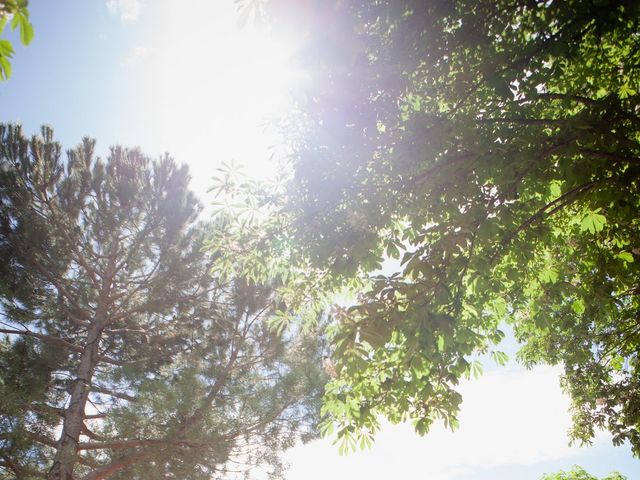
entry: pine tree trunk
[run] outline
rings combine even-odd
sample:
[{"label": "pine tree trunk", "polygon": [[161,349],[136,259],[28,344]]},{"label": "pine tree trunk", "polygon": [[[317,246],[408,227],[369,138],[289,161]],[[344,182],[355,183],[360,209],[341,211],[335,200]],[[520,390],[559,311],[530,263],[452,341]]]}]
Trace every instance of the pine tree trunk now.
[{"label": "pine tree trunk", "polygon": [[77,459],[77,450],[85,413],[85,408],[90,391],[92,379],[98,357],[98,352],[104,321],[104,314],[102,319],[96,318],[87,335],[86,345],[82,353],[76,377],[73,383],[69,405],[65,412],[63,427],[57,446],[53,464],[47,475],[47,480],[72,480],[74,467]]},{"label": "pine tree trunk", "polygon": [[73,471],[78,458],[78,447],[80,434],[83,429],[86,404],[90,393],[93,376],[99,357],[99,349],[102,333],[107,324],[109,301],[115,270],[117,246],[114,242],[106,271],[100,291],[95,315],[89,326],[86,339],[75,378],[72,384],[71,395],[68,406],[65,411],[62,431],[56,446],[56,452],[52,466],[46,476],[46,480],[73,480]]}]

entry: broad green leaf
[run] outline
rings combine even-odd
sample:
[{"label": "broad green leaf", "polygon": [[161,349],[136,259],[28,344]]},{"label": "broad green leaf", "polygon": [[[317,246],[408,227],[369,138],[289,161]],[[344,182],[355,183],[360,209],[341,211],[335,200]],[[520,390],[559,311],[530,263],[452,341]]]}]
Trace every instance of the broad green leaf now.
[{"label": "broad green leaf", "polygon": [[468,313],[473,317],[477,317],[478,315],[476,308],[471,305],[467,303],[464,303],[463,306],[463,310]]},{"label": "broad green leaf", "polygon": [[622,85],[618,91],[618,94],[621,99],[623,99],[627,98],[636,94],[636,91],[627,83],[626,83]]},{"label": "broad green leaf", "polygon": [[585,305],[583,300],[579,298],[575,300],[574,300],[571,306],[572,309],[576,314],[580,315],[584,313],[585,309]]},{"label": "broad green leaf", "polygon": [[483,373],[483,368],[481,362],[477,360],[475,360],[471,362],[469,367],[471,376],[473,376],[473,378],[478,379]]},{"label": "broad green leaf", "polygon": [[15,30],[18,26],[20,22],[21,16],[17,11],[13,16],[10,23],[11,29]]},{"label": "broad green leaf", "polygon": [[20,33],[21,41],[23,45],[29,45],[32,40],[34,36],[34,32],[33,27],[26,17],[21,16],[20,27]]},{"label": "broad green leaf", "polygon": [[5,57],[9,57],[9,58],[14,54],[14,50],[12,45],[11,42],[5,39],[0,39],[0,56]]},{"label": "broad green leaf", "polygon": [[388,242],[386,250],[387,256],[391,258],[398,259],[400,255],[399,249],[397,247],[394,242],[390,241],[391,242]]},{"label": "broad green leaf", "polygon": [[507,313],[507,303],[504,298],[495,298],[491,303],[491,307],[497,318],[504,318]]},{"label": "broad green leaf", "polygon": [[506,353],[499,351],[495,351],[491,352],[491,357],[497,365],[503,366],[504,365],[508,362],[508,356]]},{"label": "broad green leaf", "polygon": [[619,253],[615,256],[620,259],[627,263],[631,263],[634,262],[634,258],[632,253],[624,251]]},{"label": "broad green leaf", "polygon": [[584,216],[581,222],[581,231],[588,231],[593,234],[602,231],[606,222],[606,217],[598,213],[598,211],[591,211]]},{"label": "broad green leaf", "polygon": [[7,79],[11,76],[11,65],[9,61],[4,57],[0,55],[0,77]]},{"label": "broad green leaf", "polygon": [[540,273],[538,277],[542,283],[548,283],[552,284],[556,283],[559,277],[558,271],[554,267],[550,266],[546,266]]}]

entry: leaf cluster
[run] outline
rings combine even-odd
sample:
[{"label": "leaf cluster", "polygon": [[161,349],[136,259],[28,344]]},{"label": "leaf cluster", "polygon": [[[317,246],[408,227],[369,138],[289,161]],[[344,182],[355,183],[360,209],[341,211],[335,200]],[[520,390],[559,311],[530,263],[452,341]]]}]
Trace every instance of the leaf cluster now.
[{"label": "leaf cluster", "polygon": [[[0,0],[0,35],[4,30],[8,22],[12,30],[19,29],[20,38],[20,42],[26,46],[33,40],[34,34],[33,26],[29,20],[28,0]],[[10,61],[15,52],[11,41],[4,39],[0,39],[0,79],[7,80],[11,75],[11,65]]]}]

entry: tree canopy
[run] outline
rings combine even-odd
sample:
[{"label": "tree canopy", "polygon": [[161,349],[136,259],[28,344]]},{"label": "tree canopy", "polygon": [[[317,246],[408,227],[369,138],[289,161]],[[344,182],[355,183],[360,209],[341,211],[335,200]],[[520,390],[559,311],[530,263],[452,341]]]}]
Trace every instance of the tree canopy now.
[{"label": "tree canopy", "polygon": [[[579,467],[574,467],[570,472],[563,471],[553,474],[548,474],[543,476],[540,480],[598,480],[598,478],[590,474],[583,469]],[[625,480],[627,478],[618,473],[614,472],[601,479],[604,480]]]},{"label": "tree canopy", "polygon": [[229,270],[224,276],[212,273],[222,252],[202,247],[223,225],[195,221],[201,207],[188,188],[189,172],[167,156],[153,161],[136,149],[112,148],[106,162],[94,157],[95,141],[86,139],[63,160],[61,148],[48,127],[28,140],[18,125],[0,125],[0,333],[6,334],[0,344],[0,478],[97,479],[210,479],[241,472],[245,465],[264,465],[277,477],[282,473],[278,453],[301,438],[314,437],[325,379],[318,338],[292,328],[276,335],[267,325],[277,303],[273,284],[250,281]]},{"label": "tree canopy", "polygon": [[543,362],[564,366],[563,386],[572,398],[574,440],[589,441],[598,427],[609,428],[617,445],[629,440],[635,454],[640,453],[640,377],[638,372],[640,268],[639,176],[640,172],[640,7],[633,1],[411,1],[290,2],[273,0],[266,5],[272,23],[293,21],[308,35],[299,62],[312,78],[297,96],[299,135],[294,138],[293,177],[288,193],[289,230],[312,264],[340,280],[373,273],[368,289],[359,292],[356,305],[336,312],[335,355],[338,376],[327,388],[324,411],[346,447],[369,443],[381,414],[394,421],[413,420],[417,431],[424,434],[436,418],[455,427],[461,398],[455,387],[462,377],[479,374],[478,354],[489,354],[500,364],[507,358],[499,349],[504,321],[510,324],[522,346],[518,358],[528,366]]}]

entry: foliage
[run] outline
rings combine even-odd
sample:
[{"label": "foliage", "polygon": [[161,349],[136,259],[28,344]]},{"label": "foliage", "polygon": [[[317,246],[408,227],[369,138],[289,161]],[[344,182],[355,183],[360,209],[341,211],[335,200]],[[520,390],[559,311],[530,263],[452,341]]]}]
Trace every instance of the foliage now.
[{"label": "foliage", "polygon": [[[574,467],[571,471],[567,472],[562,471],[554,474],[548,474],[543,476],[540,480],[598,480],[598,478],[591,475],[583,469],[579,467]],[[620,474],[614,472],[601,479],[604,480],[626,480],[626,478]]]},{"label": "foliage", "polygon": [[[29,20],[28,0],[0,0],[0,35],[4,30],[9,22],[12,30],[19,29],[21,43],[26,46],[32,41],[34,34],[33,27]],[[10,60],[13,56],[15,52],[11,41],[4,39],[0,39],[0,79],[8,79],[11,75],[11,65]]]},{"label": "foliage", "polygon": [[188,189],[189,173],[167,156],[152,161],[137,150],[113,147],[105,163],[94,156],[95,141],[87,138],[62,161],[61,146],[53,140],[52,130],[44,127],[40,135],[27,140],[18,126],[1,125],[0,130],[0,297],[2,305],[0,368],[0,476],[58,479],[202,479],[229,477],[251,465],[271,466],[273,477],[283,474],[278,453],[299,439],[314,437],[325,378],[318,338],[291,328],[276,334],[268,326],[279,302],[272,284],[235,275],[236,268],[224,276],[218,273],[219,250],[204,250],[205,239],[218,237],[224,225],[197,223],[199,204]]},{"label": "foliage", "polygon": [[504,320],[512,324],[523,347],[518,357],[528,366],[540,362],[564,365],[563,386],[573,397],[573,438],[588,443],[599,426],[609,428],[617,445],[628,440],[636,454],[640,453],[640,384],[638,375],[640,263],[639,177],[640,173],[640,23],[638,2],[601,1],[404,1],[288,2],[273,0],[266,6],[273,22],[292,20],[308,35],[299,61],[313,79],[299,96],[299,124],[307,127],[294,142],[293,171],[288,197],[289,229],[313,266],[344,280],[375,272],[353,307],[336,311],[335,355],[338,377],[328,388],[325,399],[326,432],[335,426],[344,448],[369,442],[382,414],[395,422],[412,419],[418,432],[425,433],[436,418],[455,428],[461,398],[455,388],[460,379],[481,373],[476,355],[490,353],[501,364],[506,358],[498,349]]},{"label": "foliage", "polygon": [[357,277],[346,282],[329,275],[326,270],[312,265],[307,256],[298,249],[293,238],[289,235],[291,218],[285,208],[287,200],[286,187],[287,178],[286,174],[267,180],[249,180],[239,166],[232,163],[223,162],[213,179],[209,192],[213,194],[213,216],[221,228],[207,239],[206,245],[209,250],[219,252],[215,268],[216,273],[224,278],[229,275],[242,275],[256,282],[267,282],[274,285],[279,301],[275,315],[271,320],[271,325],[276,331],[286,328],[295,322],[304,330],[314,329],[326,319],[326,313],[334,296],[334,292],[344,286],[354,289],[363,286]]}]

